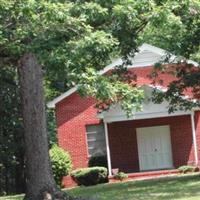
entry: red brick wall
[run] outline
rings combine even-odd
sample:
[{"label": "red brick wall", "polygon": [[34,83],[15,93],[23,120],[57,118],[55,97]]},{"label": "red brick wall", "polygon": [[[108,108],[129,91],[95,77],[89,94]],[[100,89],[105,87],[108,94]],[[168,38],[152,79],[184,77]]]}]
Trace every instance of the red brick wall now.
[{"label": "red brick wall", "polygon": [[94,107],[95,101],[91,98],[81,98],[77,93],[73,93],[72,95],[57,104],[56,105],[56,112],[57,134],[59,146],[65,150],[69,152],[72,158],[73,166],[74,168],[87,167],[88,157],[85,125],[88,124],[97,124],[101,122],[96,118],[96,110]]},{"label": "red brick wall", "polygon": [[117,122],[108,124],[108,130],[109,142],[111,158],[112,162],[111,161],[112,168],[118,168],[124,172],[131,172],[138,171],[139,169],[137,145],[135,130],[134,126],[133,121],[128,121],[124,122]]},{"label": "red brick wall", "polygon": [[112,168],[118,168],[125,172],[139,171],[138,158],[137,144],[136,137],[136,128],[141,127],[155,126],[164,125],[170,125],[171,135],[172,151],[174,168],[183,165],[190,164],[194,162],[194,158],[192,137],[191,122],[190,115],[187,116],[168,117],[160,118],[128,121],[124,122],[115,122],[108,125],[109,136],[110,152],[111,152]]}]

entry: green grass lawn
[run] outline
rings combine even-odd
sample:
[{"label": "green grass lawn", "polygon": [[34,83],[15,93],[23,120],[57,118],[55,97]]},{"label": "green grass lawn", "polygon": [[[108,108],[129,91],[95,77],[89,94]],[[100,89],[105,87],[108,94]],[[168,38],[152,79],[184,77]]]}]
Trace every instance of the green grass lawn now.
[{"label": "green grass lawn", "polygon": [[[185,176],[174,178],[171,177],[163,179],[156,180],[136,181],[126,182],[122,183],[108,184],[103,184],[91,187],[78,187],[73,189],[65,190],[67,192],[72,195],[76,196],[95,197],[100,200],[200,200],[200,175],[198,174],[192,176]],[[0,200],[21,200],[23,196],[17,196],[13,197],[5,197],[0,198]]]}]

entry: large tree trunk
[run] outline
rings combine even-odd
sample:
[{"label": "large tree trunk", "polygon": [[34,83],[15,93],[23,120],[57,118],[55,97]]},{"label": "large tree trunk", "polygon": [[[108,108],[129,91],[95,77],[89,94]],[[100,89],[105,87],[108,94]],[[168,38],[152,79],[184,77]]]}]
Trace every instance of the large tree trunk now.
[{"label": "large tree trunk", "polygon": [[26,192],[25,199],[32,200],[57,199],[71,199],[58,189],[53,178],[52,172],[49,159],[46,125],[45,108],[42,85],[42,73],[41,66],[37,62],[36,57],[31,53],[26,53],[21,59],[19,65],[19,74],[22,99],[23,111],[23,118],[25,133],[25,146],[26,168]]}]

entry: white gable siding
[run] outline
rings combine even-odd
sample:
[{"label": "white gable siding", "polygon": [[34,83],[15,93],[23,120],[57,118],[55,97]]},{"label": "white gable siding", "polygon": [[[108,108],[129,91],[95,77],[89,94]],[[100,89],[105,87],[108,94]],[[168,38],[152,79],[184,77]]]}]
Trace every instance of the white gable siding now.
[{"label": "white gable siding", "polygon": [[141,52],[136,55],[132,61],[133,65],[130,66],[133,67],[138,67],[149,66],[154,65],[154,64],[162,59],[162,56],[160,55],[147,50],[145,50]]}]

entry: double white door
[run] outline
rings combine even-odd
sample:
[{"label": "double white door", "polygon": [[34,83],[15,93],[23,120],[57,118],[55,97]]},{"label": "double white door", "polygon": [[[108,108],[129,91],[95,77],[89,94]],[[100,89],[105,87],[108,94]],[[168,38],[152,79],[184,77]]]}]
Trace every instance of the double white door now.
[{"label": "double white door", "polygon": [[153,127],[137,128],[137,140],[138,146],[139,162],[140,170],[150,170],[163,169],[172,168],[173,166],[172,160],[171,141],[170,134],[170,130],[169,126],[155,126]]}]

